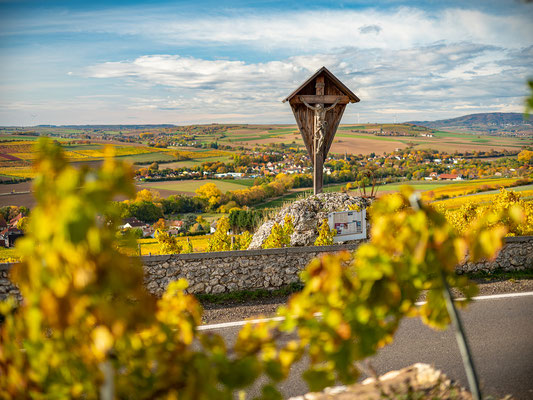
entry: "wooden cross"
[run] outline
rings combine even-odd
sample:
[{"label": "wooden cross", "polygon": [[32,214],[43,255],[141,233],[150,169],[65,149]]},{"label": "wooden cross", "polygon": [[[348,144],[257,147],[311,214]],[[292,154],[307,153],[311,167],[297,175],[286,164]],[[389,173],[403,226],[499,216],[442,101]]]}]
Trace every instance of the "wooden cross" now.
[{"label": "wooden cross", "polygon": [[294,114],[301,134],[314,166],[313,181],[314,194],[321,193],[323,185],[323,165],[332,143],[336,131],[346,106],[350,102],[359,102],[359,98],[354,94],[323,66],[311,77],[288,97],[284,101],[289,101]]}]

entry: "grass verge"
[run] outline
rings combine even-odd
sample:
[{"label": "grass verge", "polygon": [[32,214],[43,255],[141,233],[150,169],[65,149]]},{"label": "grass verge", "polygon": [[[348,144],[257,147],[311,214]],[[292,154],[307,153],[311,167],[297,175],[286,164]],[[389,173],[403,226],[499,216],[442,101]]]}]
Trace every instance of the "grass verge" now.
[{"label": "grass verge", "polygon": [[523,270],[521,271],[512,271],[508,272],[500,271],[496,271],[492,273],[480,271],[480,272],[466,274],[469,278],[475,281],[481,282],[486,281],[488,282],[493,281],[511,281],[516,280],[533,279],[533,270]]}]

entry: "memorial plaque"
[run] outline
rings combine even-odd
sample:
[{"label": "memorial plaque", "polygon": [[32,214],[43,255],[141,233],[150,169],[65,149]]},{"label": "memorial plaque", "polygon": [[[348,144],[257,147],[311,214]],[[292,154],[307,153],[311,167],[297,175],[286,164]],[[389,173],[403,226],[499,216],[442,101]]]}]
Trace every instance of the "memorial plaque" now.
[{"label": "memorial plaque", "polygon": [[328,214],[328,224],[330,229],[334,229],[338,232],[334,238],[335,243],[348,241],[350,240],[367,239],[366,218],[366,209],[359,211],[352,210],[348,211],[334,212]]}]

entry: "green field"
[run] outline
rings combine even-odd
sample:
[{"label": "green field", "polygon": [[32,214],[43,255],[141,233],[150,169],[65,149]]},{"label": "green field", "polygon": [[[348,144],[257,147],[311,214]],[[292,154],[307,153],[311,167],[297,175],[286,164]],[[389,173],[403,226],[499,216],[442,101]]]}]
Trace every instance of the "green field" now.
[{"label": "green field", "polygon": [[193,160],[178,161],[167,163],[161,164],[159,169],[171,168],[175,169],[187,167],[188,168],[195,167],[207,162],[221,162],[226,163],[232,160],[230,156],[217,156],[215,157],[200,158]]},{"label": "green field", "polygon": [[75,144],[71,145],[67,144],[65,144],[61,146],[62,148],[68,151],[89,150],[102,150],[104,147],[104,145],[98,144]]},{"label": "green field", "polygon": [[363,125],[350,125],[346,126],[339,126],[338,130],[346,130],[359,129],[363,129],[366,127]]},{"label": "green field", "polygon": [[[41,136],[36,136],[16,135],[0,134],[0,141],[11,141],[15,140],[28,141],[34,141],[38,140]],[[71,139],[64,138],[60,138],[54,137],[53,139],[61,142],[62,141],[67,141]]]},{"label": "green field", "polygon": [[278,198],[259,204],[252,208],[259,209],[277,208],[282,206],[286,203],[292,202],[300,199],[301,198],[306,197],[312,194],[312,189],[308,189],[304,191],[294,191],[287,194]]},{"label": "green field", "polygon": [[183,193],[189,193],[194,194],[199,187],[209,183],[213,183],[224,193],[228,191],[238,190],[247,188],[249,185],[249,180],[246,180],[242,185],[239,180],[219,180],[207,179],[205,180],[190,180],[174,181],[152,182],[146,182],[137,186],[142,189],[147,188],[172,191]]},{"label": "green field", "polygon": [[[313,192],[312,188],[304,189],[303,188],[294,190],[282,196],[265,202],[253,207],[257,209],[276,208],[282,206],[286,203],[294,201],[304,197],[310,196]],[[332,184],[324,186],[324,192],[328,193],[333,192],[339,192],[342,186],[346,184]]]},{"label": "green field", "polygon": [[[150,153],[131,155],[117,157],[118,159],[123,160],[130,162],[144,162],[167,161],[177,160],[173,155],[167,152],[153,152],[155,153]],[[164,164],[159,167],[164,169]]]},{"label": "green field", "polygon": [[273,129],[269,131],[270,133],[275,134],[279,134],[294,133],[298,133],[298,129],[296,128],[282,128],[278,129]]}]

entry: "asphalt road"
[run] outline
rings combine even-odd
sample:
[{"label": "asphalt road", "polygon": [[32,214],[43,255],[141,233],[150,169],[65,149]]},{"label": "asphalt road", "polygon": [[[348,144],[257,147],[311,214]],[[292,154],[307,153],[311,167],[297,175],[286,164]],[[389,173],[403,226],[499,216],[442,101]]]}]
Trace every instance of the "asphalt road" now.
[{"label": "asphalt road", "polygon": [[[517,399],[533,399],[533,291],[524,296],[516,297],[501,297],[477,300],[461,313],[468,336],[482,387],[483,396],[491,395],[500,399],[510,393]],[[399,369],[418,362],[431,364],[446,373],[449,377],[467,387],[467,382],[453,330],[436,331],[423,325],[419,319],[406,319],[402,323],[393,343],[383,349],[370,361],[379,374],[392,370]],[[280,387],[285,398],[304,394],[308,391],[305,384],[300,377],[305,367],[305,360],[294,366],[291,376]],[[224,337],[227,343],[232,343],[240,326],[221,327],[213,329]]]}]

